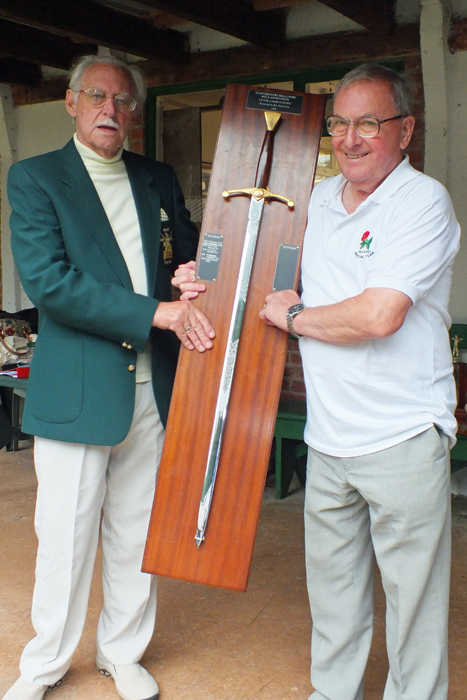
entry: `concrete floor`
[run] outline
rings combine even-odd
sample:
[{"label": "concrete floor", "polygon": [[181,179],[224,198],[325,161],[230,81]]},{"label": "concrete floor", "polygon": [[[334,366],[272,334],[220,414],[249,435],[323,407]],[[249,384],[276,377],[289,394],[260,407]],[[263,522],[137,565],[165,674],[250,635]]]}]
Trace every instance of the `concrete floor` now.
[{"label": "concrete floor", "polygon": [[[154,637],[143,660],[144,665],[158,679],[163,700],[306,700],[311,692],[309,673],[310,620],[305,583],[302,516],[303,490],[293,481],[291,494],[282,501],[275,501],[272,485],[266,488],[247,593],[240,593],[168,579],[160,579],[158,619]],[[24,443],[18,453],[0,452],[0,698],[18,676],[18,661],[22,648],[32,635],[30,605],[33,586],[36,543],[33,527],[35,484],[31,444]],[[454,498],[454,535],[450,643],[451,686],[449,700],[466,700],[467,690],[467,498]],[[94,635],[102,598],[99,571],[97,566],[87,621],[82,639],[63,685],[46,696],[52,700],[117,700],[113,682],[99,675],[94,668]],[[376,584],[375,634],[366,679],[365,700],[381,700],[387,668],[384,640],[384,601],[378,574]]]}]

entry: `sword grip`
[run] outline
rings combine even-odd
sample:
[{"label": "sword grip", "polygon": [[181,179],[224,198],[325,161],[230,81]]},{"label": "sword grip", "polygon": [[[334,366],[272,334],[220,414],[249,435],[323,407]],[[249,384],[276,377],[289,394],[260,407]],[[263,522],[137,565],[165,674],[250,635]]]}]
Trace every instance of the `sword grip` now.
[{"label": "sword grip", "polygon": [[255,184],[255,188],[266,188],[268,184],[272,165],[274,138],[274,133],[271,131],[267,131],[264,138],[256,173]]},{"label": "sword grip", "polygon": [[275,131],[278,127],[281,117],[281,113],[265,112],[265,114],[267,129],[263,142],[257,168],[255,182],[255,188],[261,188],[265,189],[268,185],[272,164],[273,155],[274,137]]}]

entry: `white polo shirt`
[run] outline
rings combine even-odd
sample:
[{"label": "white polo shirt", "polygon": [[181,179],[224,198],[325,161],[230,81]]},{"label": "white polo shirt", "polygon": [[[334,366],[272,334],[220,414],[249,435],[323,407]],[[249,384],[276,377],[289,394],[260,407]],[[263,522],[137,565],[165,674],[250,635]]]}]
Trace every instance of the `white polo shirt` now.
[{"label": "white polo shirt", "polygon": [[453,261],[459,246],[460,231],[448,193],[440,183],[412,168],[407,157],[351,215],[344,209],[341,198],[346,179],[341,175],[323,181],[315,187],[310,201],[302,262],[303,304],[312,307],[336,303],[374,287],[392,288],[406,294],[413,303],[401,328],[391,336],[354,345],[337,346],[306,338],[300,340],[307,395],[307,421],[304,438],[310,446],[324,453],[340,457],[364,455],[390,447],[414,436],[435,423],[455,442],[456,422],[454,418],[455,394],[448,329],[451,323],[448,310]]}]

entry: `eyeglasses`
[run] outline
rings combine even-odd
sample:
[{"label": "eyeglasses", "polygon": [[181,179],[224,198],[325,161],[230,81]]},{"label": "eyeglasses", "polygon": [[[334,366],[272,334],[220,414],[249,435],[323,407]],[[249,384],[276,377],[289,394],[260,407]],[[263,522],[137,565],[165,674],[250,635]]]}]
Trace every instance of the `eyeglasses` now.
[{"label": "eyeglasses", "polygon": [[381,120],[371,117],[361,117],[352,121],[344,117],[337,115],[332,115],[326,119],[326,125],[328,133],[332,136],[343,136],[347,133],[349,126],[353,124],[356,132],[361,138],[372,138],[378,135],[380,131],[381,124],[393,120],[402,118],[405,115],[401,114],[387,119]]},{"label": "eyeglasses", "polygon": [[123,113],[129,113],[135,110],[138,103],[130,94],[122,94],[112,95],[101,89],[91,87],[85,90],[78,90],[77,93],[83,93],[87,101],[93,106],[97,108],[103,106],[109,99],[113,99],[114,105],[117,110]]}]

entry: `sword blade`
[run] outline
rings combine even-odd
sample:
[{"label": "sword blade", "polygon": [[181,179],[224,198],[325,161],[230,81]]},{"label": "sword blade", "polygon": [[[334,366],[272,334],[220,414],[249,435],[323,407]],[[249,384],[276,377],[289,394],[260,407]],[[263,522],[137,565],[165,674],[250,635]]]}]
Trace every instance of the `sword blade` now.
[{"label": "sword blade", "polygon": [[233,311],[230,324],[220,382],[220,387],[216,404],[215,415],[208,453],[208,458],[199,509],[197,528],[195,538],[198,548],[204,539],[210,510],[219,461],[222,441],[228,411],[228,407],[243,320],[252,268],[264,203],[264,199],[258,200],[251,198],[248,221],[233,306]]},{"label": "sword blade", "polygon": [[198,548],[204,540],[218,467],[224,430],[228,411],[228,407],[244,314],[255,250],[264,204],[264,197],[266,193],[272,164],[274,140],[274,134],[281,120],[281,113],[265,111],[264,114],[267,127],[259,157],[255,180],[255,186],[259,192],[241,190],[236,191],[251,194],[248,222],[246,231],[227,342],[226,352],[225,352],[212,432],[210,442],[206,469],[198,515],[197,529],[195,537]]}]

